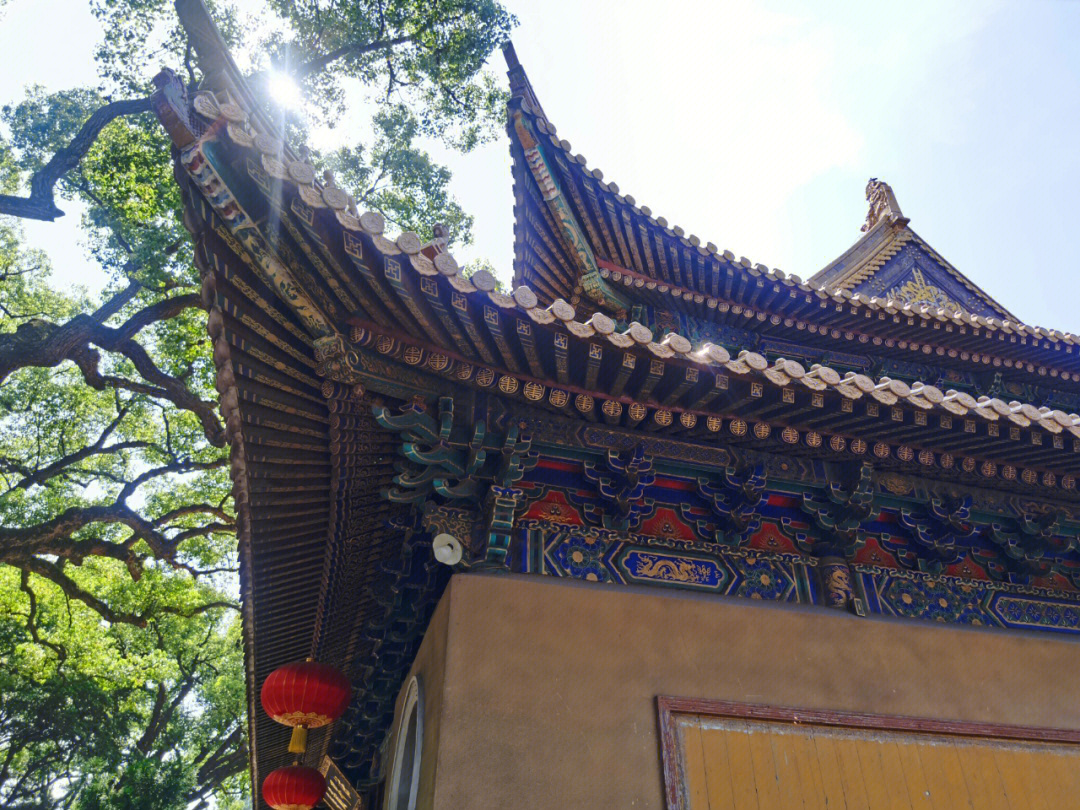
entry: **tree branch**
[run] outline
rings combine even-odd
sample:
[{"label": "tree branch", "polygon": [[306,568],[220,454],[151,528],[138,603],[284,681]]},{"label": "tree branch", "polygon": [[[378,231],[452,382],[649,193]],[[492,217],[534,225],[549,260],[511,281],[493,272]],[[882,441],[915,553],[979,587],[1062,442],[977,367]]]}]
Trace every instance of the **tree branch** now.
[{"label": "tree branch", "polygon": [[106,603],[80,587],[64,573],[60,565],[35,557],[28,557],[17,564],[22,570],[34,573],[56,584],[68,597],[82,602],[111,623],[123,623],[146,628],[147,619],[127,612],[115,610]]},{"label": "tree branch", "polygon": [[[159,682],[156,687],[154,705],[146,728],[140,738],[136,743],[136,748],[145,755],[150,749],[154,741],[160,732],[161,718],[167,699],[167,693],[163,682]],[[182,693],[186,696],[187,690]]]},{"label": "tree branch", "polygon": [[94,455],[104,455],[111,454],[126,450],[147,448],[152,446],[151,442],[140,440],[131,440],[103,447],[99,442],[68,455],[29,475],[16,484],[12,489],[27,489],[36,484],[41,484],[53,477],[69,472],[85,472],[82,470],[68,471],[68,467],[77,462]]},{"label": "tree branch", "polygon": [[91,147],[103,128],[118,117],[138,114],[152,111],[149,97],[109,103],[99,108],[87,119],[68,145],[55,153],[46,165],[37,171],[31,179],[29,197],[0,195],[0,213],[17,217],[50,221],[65,214],[54,203],[55,185],[67,172],[75,168]]},{"label": "tree branch", "polygon": [[[125,484],[113,504],[69,508],[57,516],[36,525],[23,527],[0,527],[0,559],[20,567],[28,555],[51,555],[77,562],[88,556],[103,556],[130,562],[134,556],[130,549],[139,539],[145,541],[157,558],[170,563],[174,561],[177,546],[184,538],[180,535],[173,539],[166,537],[154,522],[143,517],[129,507],[126,502],[144,482],[166,475],[209,470],[227,466],[228,459],[224,458],[206,462],[184,460],[148,470]],[[95,523],[123,524],[132,530],[132,538],[122,544],[101,540],[71,540],[72,534]],[[212,524],[208,532],[218,525]]]},{"label": "tree branch", "polygon": [[[103,324],[130,302],[143,286],[139,281],[131,279],[129,285],[92,313],[91,318]],[[122,269],[123,274],[130,278],[130,274],[138,269],[134,262],[128,262]]]},{"label": "tree branch", "polygon": [[237,724],[200,766],[197,773],[196,786],[186,795],[186,800],[190,803],[201,799],[221,785],[227,779],[246,768],[247,756],[247,747],[243,737],[242,725]]},{"label": "tree branch", "polygon": [[[26,627],[33,641],[39,645],[47,647],[55,652],[58,658],[58,667],[63,664],[67,657],[67,651],[65,647],[42,638],[39,634],[36,622],[37,612],[37,597],[29,583],[29,572],[24,569],[20,572],[20,589],[27,595],[29,602],[29,611],[27,617]],[[6,780],[7,768],[5,764],[4,775],[0,775],[0,785]]]},{"label": "tree branch", "polygon": [[332,63],[347,56],[356,56],[387,49],[391,49],[399,45],[415,41],[416,37],[412,35],[403,35],[398,37],[382,40],[377,40],[366,44],[354,43],[347,43],[325,54],[315,58],[301,65],[292,72],[297,79],[303,79],[322,71]]},{"label": "tree branch", "polygon": [[211,514],[230,525],[234,524],[234,519],[223,508],[209,504],[188,504],[169,511],[153,520],[153,526],[162,526],[170,523],[180,517],[192,514]]},{"label": "tree branch", "polygon": [[126,406],[118,409],[117,415],[110,424],[105,427],[94,443],[60,458],[48,465],[33,472],[22,471],[25,477],[11,489],[27,489],[36,484],[41,484],[53,477],[66,472],[68,467],[93,455],[110,454],[130,449],[139,449],[152,446],[151,442],[143,440],[132,440],[107,446],[104,443],[115,430],[126,415],[130,409]]},{"label": "tree branch", "polygon": [[[228,459],[222,458],[204,462],[190,460],[181,460],[145,471],[131,481],[127,483],[116,500],[122,502],[131,496],[137,488],[147,481],[165,475],[209,470],[220,468],[228,464]],[[153,526],[148,521],[147,526]]]},{"label": "tree branch", "polygon": [[182,618],[191,618],[211,610],[218,609],[240,610],[240,606],[235,603],[227,601],[214,601],[186,610],[170,606],[160,606],[154,609],[156,613],[165,613],[178,616]]},{"label": "tree branch", "polygon": [[[128,299],[132,294],[130,286],[92,315],[80,314],[60,325],[42,320],[32,320],[19,325],[15,332],[0,335],[0,383],[16,370],[25,367],[54,367],[67,360],[74,361],[87,383],[98,390],[108,387],[119,388],[167,400],[197,416],[209,441],[216,446],[224,446],[225,436],[213,403],[201,399],[191,392],[182,380],[162,372],[143,347],[132,338],[151,324],[174,317],[186,309],[199,306],[199,294],[192,293],[164,299],[137,311],[117,328],[107,327],[98,320],[103,313],[107,316],[121,307],[114,304],[117,298]],[[121,354],[129,360],[146,382],[101,374],[99,369],[100,355],[92,346]]]}]

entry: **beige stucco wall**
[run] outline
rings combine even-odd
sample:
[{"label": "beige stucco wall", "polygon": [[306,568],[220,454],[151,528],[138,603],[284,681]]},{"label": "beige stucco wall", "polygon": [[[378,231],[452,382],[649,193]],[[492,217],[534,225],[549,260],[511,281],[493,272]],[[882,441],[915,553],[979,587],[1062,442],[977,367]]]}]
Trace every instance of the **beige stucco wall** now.
[{"label": "beige stucco wall", "polygon": [[823,608],[796,608],[737,599],[588,584],[540,577],[459,575],[452,580],[415,666],[425,679],[427,698],[421,809],[470,810],[477,808],[662,808],[663,792],[655,697],[666,695],[1000,723],[1080,729],[1080,643],[1060,637],[851,616]]},{"label": "beige stucco wall", "polygon": [[384,755],[387,759],[383,772],[390,775],[393,755],[396,750],[397,734],[408,684],[415,675],[421,680],[423,693],[423,730],[417,810],[432,810],[438,753],[441,736],[446,655],[447,624],[451,608],[451,600],[444,597],[436,607],[413,665],[396,702],[394,721]]}]

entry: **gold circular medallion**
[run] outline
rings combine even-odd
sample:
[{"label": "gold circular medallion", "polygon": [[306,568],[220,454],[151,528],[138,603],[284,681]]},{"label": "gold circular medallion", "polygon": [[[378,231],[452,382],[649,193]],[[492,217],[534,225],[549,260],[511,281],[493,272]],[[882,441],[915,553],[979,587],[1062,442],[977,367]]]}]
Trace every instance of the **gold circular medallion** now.
[{"label": "gold circular medallion", "polygon": [[498,284],[497,279],[488,270],[481,268],[473,273],[468,280],[479,290],[485,292],[492,293],[496,291]]},{"label": "gold circular medallion", "polygon": [[815,370],[818,378],[829,385],[837,385],[841,380],[839,373],[830,367],[826,366],[820,366],[815,369],[812,366],[812,370]]},{"label": "gold circular medallion", "polygon": [[682,354],[688,353],[691,349],[691,345],[689,340],[681,335],[674,333],[670,333],[666,339],[667,345],[676,352]]},{"label": "gold circular medallion", "polygon": [[716,344],[708,343],[705,347],[705,351],[709,359],[716,364],[724,364],[730,361],[730,354],[724,347]]},{"label": "gold circular medallion", "polygon": [[[283,142],[276,138],[263,134],[257,134],[254,140],[255,147],[264,154],[275,156],[280,155],[283,150]],[[238,123],[244,119],[240,116],[230,115],[227,111],[230,105],[228,103],[222,106],[222,113],[225,117]]]},{"label": "gold circular medallion", "polygon": [[211,93],[203,91],[197,94],[194,98],[192,104],[196,112],[208,119],[216,119],[221,111],[216,99]]},{"label": "gold circular medallion", "polygon": [[609,317],[602,313],[598,312],[593,314],[589,322],[595,331],[602,335],[609,335],[613,333],[615,329],[615,322]]},{"label": "gold circular medallion", "polygon": [[805,376],[806,372],[804,367],[798,362],[790,360],[784,360],[782,367],[783,372],[793,379],[800,379]]},{"label": "gold circular medallion", "polygon": [[740,354],[739,358],[748,366],[755,371],[761,372],[768,368],[768,361],[761,355],[755,352],[749,351]]}]

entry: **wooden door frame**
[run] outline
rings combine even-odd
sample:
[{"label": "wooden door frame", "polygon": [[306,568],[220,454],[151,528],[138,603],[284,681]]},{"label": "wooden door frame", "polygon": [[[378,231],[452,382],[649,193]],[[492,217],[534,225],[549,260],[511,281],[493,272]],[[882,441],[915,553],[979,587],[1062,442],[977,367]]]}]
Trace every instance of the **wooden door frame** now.
[{"label": "wooden door frame", "polygon": [[779,706],[729,701],[667,696],[657,696],[657,703],[667,810],[688,810],[682,802],[679,787],[682,782],[676,723],[676,715],[693,715],[706,717],[733,718],[859,729],[935,734],[1034,742],[1080,744],[1080,730],[936,719],[930,718]]}]

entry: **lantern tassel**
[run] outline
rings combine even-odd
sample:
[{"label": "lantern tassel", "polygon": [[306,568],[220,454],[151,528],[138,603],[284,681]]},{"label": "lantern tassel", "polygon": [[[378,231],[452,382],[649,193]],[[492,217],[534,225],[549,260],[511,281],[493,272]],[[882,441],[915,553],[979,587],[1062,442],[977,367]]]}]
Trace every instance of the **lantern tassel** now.
[{"label": "lantern tassel", "polygon": [[301,725],[293,726],[290,742],[288,747],[289,753],[302,754],[306,751],[307,737],[307,728]]}]

